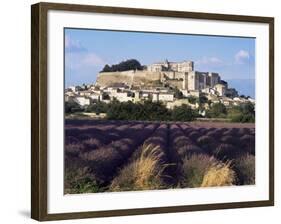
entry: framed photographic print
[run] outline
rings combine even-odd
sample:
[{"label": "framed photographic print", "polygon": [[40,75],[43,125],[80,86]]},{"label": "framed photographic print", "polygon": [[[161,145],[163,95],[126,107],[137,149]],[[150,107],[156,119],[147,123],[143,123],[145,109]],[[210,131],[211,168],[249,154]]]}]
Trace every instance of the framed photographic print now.
[{"label": "framed photographic print", "polygon": [[48,3],[39,3],[32,6],[32,149],[32,218],[42,221],[51,220],[178,212],[232,208],[271,206],[274,202],[274,18],[189,12]]}]

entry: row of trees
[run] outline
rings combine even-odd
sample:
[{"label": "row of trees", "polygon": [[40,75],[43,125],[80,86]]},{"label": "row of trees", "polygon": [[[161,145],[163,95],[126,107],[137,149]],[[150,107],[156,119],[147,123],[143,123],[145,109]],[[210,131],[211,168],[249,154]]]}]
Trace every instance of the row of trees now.
[{"label": "row of trees", "polygon": [[107,104],[103,102],[97,102],[91,105],[84,109],[79,108],[79,105],[75,103],[70,103],[66,102],[65,109],[66,114],[84,111],[85,112],[93,112],[97,114],[106,113],[106,118],[110,120],[133,120],[164,121],[191,121],[196,119],[199,115],[197,111],[193,110],[187,105],[183,105],[179,107],[176,107],[172,110],[168,110],[165,105],[159,102],[146,101],[142,103],[132,103],[131,101],[125,102],[121,102],[114,100]]},{"label": "row of trees", "polygon": [[143,70],[144,68],[145,67],[141,65],[140,62],[135,59],[128,59],[130,60],[123,61],[117,64],[110,65],[106,64],[102,70],[101,72],[113,72],[120,71],[137,70]]},{"label": "row of trees", "polygon": [[[66,102],[65,107],[65,113],[88,112],[93,112],[97,114],[106,113],[107,119],[114,120],[130,120],[171,121],[192,121],[199,117],[203,117],[199,114],[199,110],[195,110],[191,109],[188,105],[183,105],[170,110],[165,107],[165,105],[159,102],[146,101],[142,103],[134,103],[130,101],[126,102],[121,102],[114,100],[107,104],[103,102],[97,102],[85,108],[80,108],[78,104],[73,102],[71,103]],[[220,103],[215,103],[210,106],[210,109],[206,110],[205,117],[210,118],[224,118],[228,119],[233,122],[240,122],[244,123],[249,122],[255,122],[255,109],[253,103],[246,103],[239,106],[235,106],[230,108],[226,108],[224,104]]]},{"label": "row of trees", "polygon": [[249,102],[248,103],[244,103],[238,106],[234,106],[229,108],[226,108],[224,104],[220,103],[213,104],[210,108],[210,109],[206,111],[206,117],[213,118],[227,118],[231,120],[229,121],[236,122],[244,123],[251,122],[249,123],[255,122],[255,108],[253,104]]}]

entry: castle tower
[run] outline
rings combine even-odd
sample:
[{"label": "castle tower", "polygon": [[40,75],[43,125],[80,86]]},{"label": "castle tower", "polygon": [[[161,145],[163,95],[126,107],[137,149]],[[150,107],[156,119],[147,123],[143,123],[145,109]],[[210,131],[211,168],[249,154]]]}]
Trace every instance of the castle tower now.
[{"label": "castle tower", "polygon": [[190,61],[185,61],[181,63],[178,63],[178,71],[181,72],[189,72],[194,71],[194,62]]},{"label": "castle tower", "polygon": [[200,73],[195,71],[191,71],[193,72],[189,72],[188,75],[188,90],[199,90],[200,88]]},{"label": "castle tower", "polygon": [[219,83],[220,79],[219,74],[217,73],[213,73],[209,72],[208,74],[209,78],[210,82],[209,80],[210,87],[212,87],[212,88],[217,84]]},{"label": "castle tower", "polygon": [[182,89],[187,90],[188,90],[188,80],[189,72],[188,74],[187,72],[183,74],[183,80],[182,85],[183,83],[182,88]]}]

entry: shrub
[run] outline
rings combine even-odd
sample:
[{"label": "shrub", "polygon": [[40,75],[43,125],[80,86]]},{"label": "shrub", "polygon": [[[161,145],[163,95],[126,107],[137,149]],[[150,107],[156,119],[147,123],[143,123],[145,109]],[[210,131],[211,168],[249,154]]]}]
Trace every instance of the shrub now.
[{"label": "shrub", "polygon": [[101,183],[101,184],[110,180],[116,169],[123,162],[123,158],[121,154],[114,148],[109,146],[110,147],[101,148],[97,150],[91,151],[92,152],[82,154],[81,156],[84,160],[88,161],[89,166],[90,166],[92,174],[95,176],[95,180],[99,183]]},{"label": "shrub", "polygon": [[229,128],[231,129],[228,129],[221,134],[226,136],[229,135],[231,135],[229,136],[236,134],[237,133],[237,129],[233,128]]},{"label": "shrub", "polygon": [[166,144],[166,140],[162,137],[158,136],[152,136],[154,137],[149,137],[145,142],[145,144],[150,145],[148,144],[158,145],[162,145]]},{"label": "shrub", "polygon": [[215,139],[210,136],[209,136],[206,135],[202,136],[197,139],[197,143],[201,146],[203,146],[214,143],[215,141]]},{"label": "shrub", "polygon": [[214,153],[220,143],[218,142],[214,142],[216,143],[212,143],[207,145],[201,148],[205,151],[203,152],[205,152],[213,156],[215,156],[215,153]]},{"label": "shrub", "polygon": [[186,145],[185,145],[179,148],[177,148],[177,152],[180,157],[189,157],[196,154],[202,154],[204,153],[202,149],[199,147],[193,144],[188,144]]},{"label": "shrub", "polygon": [[87,150],[85,151],[89,151],[102,147],[103,145],[99,139],[93,138],[89,138],[91,139],[87,139],[83,141],[84,147],[85,145],[85,150],[83,151]]},{"label": "shrub", "polygon": [[126,158],[130,153],[131,152],[132,152],[133,145],[133,141],[131,139],[125,138],[123,139],[122,139],[118,141],[116,141],[110,144],[111,147],[115,148],[115,150],[117,150],[122,156],[122,157]]},{"label": "shrub", "polygon": [[244,185],[251,185],[255,184],[255,156],[254,156],[250,154],[246,154],[238,158],[234,161],[234,167],[237,174],[238,180],[239,180],[239,184]]},{"label": "shrub", "polygon": [[107,136],[107,138],[111,141],[115,141],[119,139],[120,139],[120,134],[119,134],[115,132],[111,132],[113,133],[109,133]]},{"label": "shrub", "polygon": [[65,167],[64,184],[65,194],[74,193],[98,192],[102,191],[100,187],[98,186],[93,178],[94,177],[86,161],[82,160],[78,157],[71,157],[67,155],[65,157]]},{"label": "shrub", "polygon": [[236,180],[235,172],[231,169],[230,163],[229,162],[227,163],[221,163],[211,166],[205,174],[202,182],[201,187],[205,187],[222,186],[229,186],[234,184]]},{"label": "shrub", "polygon": [[250,103],[244,103],[239,106],[231,107],[233,108],[228,109],[228,118],[230,118],[232,122],[238,122],[245,123],[249,122],[251,123],[255,122],[255,108],[253,104],[249,102]]},{"label": "shrub", "polygon": [[66,114],[70,113],[79,112],[83,111],[83,108],[80,107],[78,103],[74,102],[65,102],[65,112]]},{"label": "shrub", "polygon": [[239,128],[239,131],[238,129],[237,133],[239,136],[245,135],[250,133],[250,129],[246,128]]},{"label": "shrub", "polygon": [[88,106],[85,111],[88,112],[95,112],[96,114],[105,113],[106,113],[107,109],[108,109],[108,105],[104,102],[101,102],[99,101],[95,103]]},{"label": "shrub", "polygon": [[65,147],[66,154],[72,156],[78,156],[80,152],[84,149],[84,146],[82,144],[76,143],[78,144],[67,144]]},{"label": "shrub", "polygon": [[227,144],[231,144],[234,145],[240,142],[236,140],[238,139],[234,137],[229,135],[224,135],[226,136],[222,136],[220,140],[222,140],[220,141]]},{"label": "shrub", "polygon": [[91,132],[87,133],[81,132],[78,136],[77,134],[77,138],[81,141],[87,140],[93,137],[93,134],[89,133]]},{"label": "shrub", "polygon": [[110,190],[115,191],[138,190],[160,189],[164,187],[164,182],[163,184],[162,178],[163,172],[166,167],[166,165],[159,162],[163,152],[161,151],[159,146],[148,145],[142,147],[142,152],[139,158],[133,161],[126,166],[120,170],[119,176],[115,177],[110,186]]},{"label": "shrub", "polygon": [[174,148],[178,148],[184,146],[188,144],[192,144],[192,142],[188,137],[181,135],[182,136],[175,137],[173,141],[173,146]]},{"label": "shrub", "polygon": [[242,146],[243,147],[245,152],[250,153],[254,155],[255,155],[255,137],[252,135],[247,134],[245,135],[240,138],[240,142]]},{"label": "shrub", "polygon": [[66,189],[66,194],[68,193],[72,194],[85,193],[96,193],[102,191],[99,189],[101,189],[99,185],[93,180],[90,179],[86,177],[82,179],[81,179],[76,182],[72,182],[71,184],[71,188],[67,190]]},{"label": "shrub", "polygon": [[194,141],[198,140],[196,139],[200,137],[200,133],[196,131],[192,131],[189,135],[190,138]]},{"label": "shrub", "polygon": [[199,128],[198,131],[203,135],[209,130],[205,128]]},{"label": "shrub", "polygon": [[207,116],[213,118],[224,118],[226,116],[227,112],[225,105],[221,103],[214,103],[211,107],[209,111],[207,111]]},{"label": "shrub", "polygon": [[65,142],[66,146],[68,144],[75,144],[79,143],[79,140],[76,138],[72,136],[66,136],[65,138]]},{"label": "shrub", "polygon": [[218,158],[222,160],[225,159],[223,160],[227,159],[231,159],[235,157],[236,155],[237,157],[238,152],[236,148],[233,145],[225,143],[222,143],[218,145],[214,152],[214,155]]},{"label": "shrub", "polygon": [[188,135],[195,129],[188,127],[186,128],[182,128],[185,134]]},{"label": "shrub", "polygon": [[214,157],[210,157],[206,155],[201,154],[197,155],[194,155],[189,158],[185,157],[182,162],[181,169],[180,187],[200,187],[202,183],[205,172],[209,169],[212,165],[217,163],[217,161]]},{"label": "shrub", "polygon": [[207,135],[216,139],[216,138],[220,137],[221,133],[221,131],[217,129],[211,129],[213,130],[208,130],[210,131],[206,132],[206,136]]},{"label": "shrub", "polygon": [[177,107],[175,107],[172,111],[172,115],[171,113],[172,119],[172,120],[177,121],[191,121],[195,120],[196,115],[194,111],[188,106],[184,104],[184,105]]}]

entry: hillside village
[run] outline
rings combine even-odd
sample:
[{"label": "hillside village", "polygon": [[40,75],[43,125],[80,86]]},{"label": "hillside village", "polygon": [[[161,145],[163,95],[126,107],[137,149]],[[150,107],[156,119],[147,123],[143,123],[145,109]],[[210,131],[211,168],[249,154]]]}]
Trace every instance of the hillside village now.
[{"label": "hillside village", "polygon": [[[235,88],[231,88],[226,81],[222,80],[221,76],[217,73],[209,72],[202,72],[194,70],[194,61],[172,62],[165,60],[166,61],[151,64],[151,65],[144,66],[139,69],[135,69],[122,71],[110,71],[105,69],[98,74],[96,83],[92,84],[84,84],[80,86],[71,86],[65,89],[65,102],[75,102],[82,107],[86,107],[97,102],[109,103],[114,100],[121,102],[125,102],[130,101],[134,103],[150,100],[153,102],[162,102],[168,110],[178,106],[187,105],[194,109],[200,108],[207,109],[214,103],[222,103],[227,107],[236,106],[248,102],[255,103],[254,99],[240,95]],[[205,101],[200,103],[200,99]]]}]

